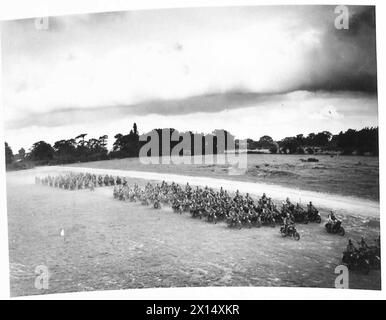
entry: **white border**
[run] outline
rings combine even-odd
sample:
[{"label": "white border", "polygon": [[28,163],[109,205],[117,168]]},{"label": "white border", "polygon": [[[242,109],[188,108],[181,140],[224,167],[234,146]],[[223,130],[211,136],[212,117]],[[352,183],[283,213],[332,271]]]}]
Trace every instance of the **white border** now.
[{"label": "white border", "polygon": [[[289,299],[386,299],[385,289],[381,291],[349,290],[302,288],[282,288],[264,287],[246,288],[221,287],[215,288],[205,288],[146,289],[86,292],[25,297],[21,299],[159,299]],[[118,0],[14,0],[1,0],[0,5],[0,20],[8,20],[35,17],[97,12],[132,10],[160,8],[187,7],[220,6],[300,4],[315,5],[326,4],[339,5],[334,1],[285,1],[227,0],[135,0],[128,1]],[[380,186],[381,216],[384,207],[385,193],[384,183],[385,179],[385,158],[386,152],[382,138],[386,136],[383,126],[385,122],[385,112],[382,107],[385,100],[385,61],[381,58],[386,57],[385,38],[380,36],[386,28],[386,20],[385,1],[355,1],[351,0],[345,5],[376,5],[377,23],[378,90],[378,102],[380,133]],[[4,152],[0,151],[0,158],[0,298],[9,300],[9,282],[8,245],[4,159]],[[0,109],[0,144],[4,145],[3,136],[3,105]],[[383,262],[385,262],[385,238],[383,234],[382,243],[382,249]],[[385,264],[383,264],[382,281],[382,288],[385,288]],[[381,233],[385,230],[385,219],[381,217]],[[1,98],[1,76],[0,78],[0,102]],[[1,73],[1,58],[0,60],[0,75]]]}]

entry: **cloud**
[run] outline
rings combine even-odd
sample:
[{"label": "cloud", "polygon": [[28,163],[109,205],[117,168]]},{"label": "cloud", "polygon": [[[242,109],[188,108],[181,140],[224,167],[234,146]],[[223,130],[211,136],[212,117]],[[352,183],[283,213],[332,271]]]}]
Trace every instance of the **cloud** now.
[{"label": "cloud", "polygon": [[[335,30],[334,25],[335,14],[332,6],[277,7],[181,9],[81,15],[51,18],[48,31],[35,30],[33,19],[4,22],[3,39],[3,63],[4,103],[6,107],[6,119],[11,120],[27,112],[38,112],[43,113],[57,110],[132,105],[150,101],[170,101],[211,94],[218,94],[239,90],[265,95],[301,90],[310,91],[363,91],[376,93],[376,63],[373,7],[350,7],[351,23],[349,30]],[[161,111],[165,104],[159,103]]]},{"label": "cloud", "polygon": [[[277,139],[302,133],[306,134],[325,130],[335,133],[350,128],[359,129],[365,126],[378,126],[376,100],[373,95],[347,92],[334,93],[320,92],[307,92],[303,91],[268,97],[263,100],[249,99],[242,108],[229,108],[221,111],[211,112],[202,108],[200,112],[175,114],[147,113],[138,114],[128,112],[127,108],[92,110],[84,109],[63,111],[59,113],[44,115],[44,119],[40,119],[39,115],[35,115],[29,123],[24,123],[21,127],[6,128],[5,134],[6,140],[15,150],[21,147],[28,149],[34,142],[42,140],[52,143],[61,139],[74,137],[81,133],[87,132],[89,137],[98,137],[106,133],[109,137],[109,148],[114,141],[114,135],[118,133],[128,133],[135,121],[141,133],[147,132],[154,128],[161,128],[172,127],[180,131],[212,132],[216,128],[223,128],[228,130],[239,138],[249,138],[258,139],[262,136],[267,134]],[[335,117],[328,114],[330,109]],[[237,100],[242,100],[241,95]]]},{"label": "cloud", "polygon": [[344,118],[344,116],[338,112],[335,106],[331,105],[328,105],[323,107],[317,112],[311,114],[311,118],[321,120],[340,120]]},{"label": "cloud", "polygon": [[[302,89],[307,90],[323,90],[330,91],[339,90],[362,91],[376,94],[377,90],[376,38],[375,25],[375,7],[349,6],[349,30],[339,30],[331,23],[326,23],[326,29],[321,39],[323,50],[316,50],[310,53],[308,61],[313,61],[313,63],[308,63],[307,68],[312,76]],[[331,19],[335,18],[332,14]]]}]

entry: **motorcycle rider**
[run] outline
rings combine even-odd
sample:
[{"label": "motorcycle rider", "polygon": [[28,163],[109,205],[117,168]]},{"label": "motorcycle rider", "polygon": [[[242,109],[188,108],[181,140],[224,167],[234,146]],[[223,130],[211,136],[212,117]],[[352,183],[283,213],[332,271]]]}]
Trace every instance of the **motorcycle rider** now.
[{"label": "motorcycle rider", "polygon": [[329,215],[328,216],[328,222],[331,226],[331,229],[334,229],[340,221],[335,215],[333,211],[330,211]]},{"label": "motorcycle rider", "polygon": [[286,213],[288,214],[284,217],[283,221],[284,225],[284,229],[285,233],[287,233],[289,228],[293,226],[294,224],[293,219],[292,221],[290,213]]},{"label": "motorcycle rider", "polygon": [[113,195],[116,200],[118,198],[119,190],[118,192],[118,187],[116,184],[113,189]]},{"label": "motorcycle rider", "polygon": [[303,209],[300,205],[301,204],[297,203],[295,208],[293,212],[295,214],[298,216],[302,216],[304,214],[304,210]]},{"label": "motorcycle rider", "polygon": [[316,210],[311,201],[310,201],[308,205],[307,204],[308,214],[311,214]]},{"label": "motorcycle rider", "polygon": [[345,262],[350,264],[355,258],[358,253],[358,250],[354,245],[351,239],[348,240],[348,246],[347,244],[346,250],[344,253],[344,259],[346,260]]},{"label": "motorcycle rider", "polygon": [[357,249],[356,248],[353,243],[351,239],[349,239],[348,242],[348,244],[346,248],[346,252],[350,254],[351,254],[355,253]]},{"label": "motorcycle rider", "polygon": [[378,236],[378,237],[375,241],[377,249],[378,248],[380,248],[380,236]]},{"label": "motorcycle rider", "polygon": [[338,220],[335,215],[333,211],[330,211],[329,215],[328,216],[328,222],[332,223],[333,224],[338,221]]},{"label": "motorcycle rider", "polygon": [[293,205],[288,197],[286,199],[286,204],[287,208],[290,212],[292,214],[294,213],[295,205],[294,207],[294,203]]},{"label": "motorcycle rider", "polygon": [[361,237],[361,241],[357,243],[359,244],[359,250],[363,252],[367,250],[369,248],[364,238],[365,237]]}]

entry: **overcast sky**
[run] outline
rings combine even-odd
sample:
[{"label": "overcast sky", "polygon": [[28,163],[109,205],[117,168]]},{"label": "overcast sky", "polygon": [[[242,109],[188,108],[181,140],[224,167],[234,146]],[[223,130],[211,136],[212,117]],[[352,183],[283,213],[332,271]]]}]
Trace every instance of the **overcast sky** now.
[{"label": "overcast sky", "polygon": [[2,48],[3,88],[6,140],[16,152],[21,146],[28,150],[35,141],[44,140],[51,143],[64,138],[72,138],[81,133],[89,133],[88,138],[109,134],[110,147],[116,133],[128,133],[135,120],[141,133],[157,128],[166,127],[208,133],[223,127],[239,138],[257,138],[266,134],[278,139],[292,135],[326,130],[336,133],[342,130],[378,125],[374,8],[349,6],[349,30],[337,30],[334,25],[336,15],[333,6],[317,6],[265,7],[203,8],[125,12],[49,18],[48,30],[37,30],[33,19],[5,22],[3,26]]}]

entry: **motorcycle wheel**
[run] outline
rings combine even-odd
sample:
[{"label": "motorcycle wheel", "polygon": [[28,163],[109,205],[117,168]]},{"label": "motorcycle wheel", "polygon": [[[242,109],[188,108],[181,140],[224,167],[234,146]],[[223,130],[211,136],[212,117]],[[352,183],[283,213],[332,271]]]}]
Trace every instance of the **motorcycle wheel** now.
[{"label": "motorcycle wheel", "polygon": [[342,264],[348,265],[349,263],[349,257],[347,253],[344,253],[342,257]]},{"label": "motorcycle wheel", "polygon": [[369,274],[370,270],[370,266],[367,260],[366,260],[362,262],[360,266],[361,272],[366,275]]},{"label": "motorcycle wheel", "polygon": [[377,270],[379,270],[381,267],[381,261],[379,257],[377,256],[375,256],[372,262],[372,267]]},{"label": "motorcycle wheel", "polygon": [[297,232],[295,232],[294,237],[295,240],[298,241],[300,240],[300,234]]},{"label": "motorcycle wheel", "polygon": [[342,226],[339,230],[339,234],[340,236],[344,236],[345,234],[345,230]]},{"label": "motorcycle wheel", "polygon": [[321,223],[321,218],[322,217],[318,216],[315,221],[317,223]]}]

